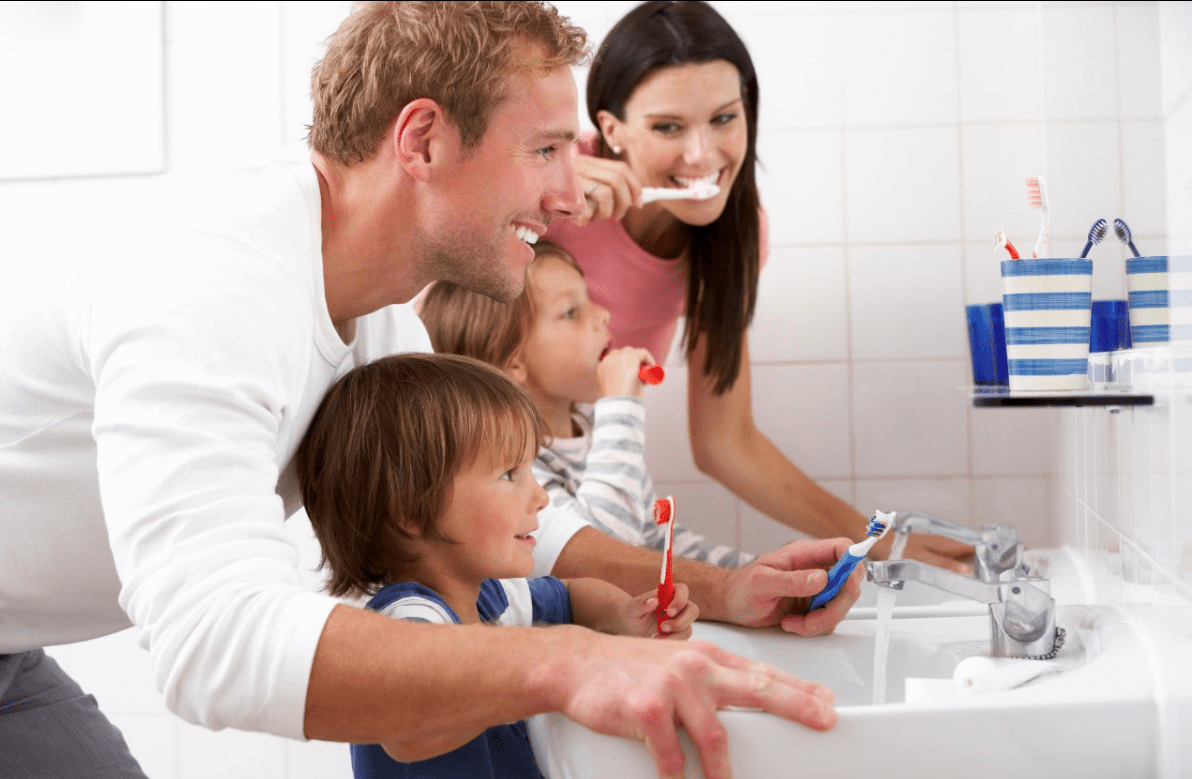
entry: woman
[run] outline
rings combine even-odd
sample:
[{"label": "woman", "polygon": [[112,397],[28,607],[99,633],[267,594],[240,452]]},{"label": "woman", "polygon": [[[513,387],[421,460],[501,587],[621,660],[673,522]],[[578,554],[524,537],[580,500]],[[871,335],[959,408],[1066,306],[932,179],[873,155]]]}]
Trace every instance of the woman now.
[{"label": "woman", "polygon": [[[611,310],[615,346],[644,346],[660,361],[668,354],[679,316],[685,314],[683,349],[692,369],[688,372],[689,428],[695,464],[746,502],[788,526],[817,537],[863,537],[867,519],[811,480],[757,429],[752,418],[747,330],[755,308],[759,270],[767,251],[766,226],[755,183],[758,83],[748,51],[736,33],[717,12],[704,2],[647,2],[630,12],[607,34],[590,69],[587,87],[588,115],[600,131],[575,162],[588,210],[573,223],[554,223],[547,235],[572,253],[584,271],[593,301]],[[913,537],[905,554],[955,569],[970,548],[935,537]],[[684,188],[700,182],[716,183],[720,192],[707,200],[664,200],[642,204],[642,186]],[[891,542],[887,539],[875,552],[883,558]]]}]

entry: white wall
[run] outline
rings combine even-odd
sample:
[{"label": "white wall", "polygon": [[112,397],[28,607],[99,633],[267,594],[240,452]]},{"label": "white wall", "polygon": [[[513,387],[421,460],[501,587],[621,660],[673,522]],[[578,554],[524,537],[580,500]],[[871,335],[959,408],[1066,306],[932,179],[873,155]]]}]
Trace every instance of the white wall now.
[{"label": "white wall", "polygon": [[[1053,254],[1076,252],[1095,218],[1123,216],[1145,253],[1161,253],[1170,241],[1187,251],[1189,159],[1189,13],[1185,4],[1142,2],[734,2],[717,4],[746,40],[758,66],[763,91],[760,134],[763,198],[771,218],[772,249],[752,334],[754,405],[761,427],[811,475],[862,511],[917,507],[963,523],[1010,522],[1020,525],[1029,544],[1048,545],[1069,539],[1053,515],[1065,423],[1054,410],[973,410],[965,391],[970,381],[963,306],[1001,299],[993,232],[1003,227],[1020,249],[1032,246],[1040,218],[1025,205],[1024,177],[1047,175],[1051,196]],[[253,166],[300,141],[309,115],[306,82],[319,45],[350,9],[341,2],[164,2],[164,168],[175,172]],[[53,651],[119,724],[151,777],[254,779],[351,776],[344,746],[295,744],[259,735],[205,732],[165,713],[151,682],[147,657],[128,633]],[[686,522],[729,542],[762,552],[792,535],[697,474],[686,444],[682,364],[670,362],[668,381],[649,393],[650,463],[660,488],[678,495]],[[116,196],[140,183],[135,176],[0,182],[0,207],[11,213],[54,214]],[[634,2],[561,2],[560,7],[599,38]],[[1095,296],[1123,297],[1122,248],[1116,244],[1096,248]]]}]

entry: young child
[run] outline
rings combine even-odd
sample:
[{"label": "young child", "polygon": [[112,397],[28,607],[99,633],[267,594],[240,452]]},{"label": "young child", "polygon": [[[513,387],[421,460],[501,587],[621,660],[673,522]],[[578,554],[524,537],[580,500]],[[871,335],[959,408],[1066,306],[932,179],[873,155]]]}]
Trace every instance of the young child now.
[{"label": "young child", "polygon": [[[500,368],[529,391],[546,425],[548,438],[534,463],[534,474],[549,494],[553,506],[573,511],[598,530],[632,544],[663,550],[666,528],[653,521],[655,491],[645,463],[645,415],[639,369],[655,360],[646,349],[626,347],[610,350],[609,312],[589,300],[586,284],[572,257],[558,245],[540,239],[535,245],[535,259],[527,269],[525,293],[511,304],[502,304],[452,283],[438,282],[424,292],[419,311],[436,351],[472,356]],[[678,524],[674,529],[673,554],[727,567],[745,565],[753,556],[713,542]]]},{"label": "young child", "polygon": [[[654,637],[657,590],[633,598],[611,584],[594,579],[560,580],[548,576],[529,581],[538,511],[547,505],[548,497],[532,476],[531,463],[543,435],[538,412],[524,390],[492,367],[463,356],[403,353],[360,366],[335,382],[322,402],[296,455],[302,496],[330,572],[328,588],[333,595],[371,597],[366,607],[397,619],[438,623],[517,625],[573,623],[608,633]],[[354,773],[357,778],[490,776],[540,778],[522,721],[491,728],[467,744],[440,757],[414,763],[398,763],[378,744],[351,746]],[[665,637],[686,639],[698,614],[685,585],[676,584],[676,595],[662,628]]]}]

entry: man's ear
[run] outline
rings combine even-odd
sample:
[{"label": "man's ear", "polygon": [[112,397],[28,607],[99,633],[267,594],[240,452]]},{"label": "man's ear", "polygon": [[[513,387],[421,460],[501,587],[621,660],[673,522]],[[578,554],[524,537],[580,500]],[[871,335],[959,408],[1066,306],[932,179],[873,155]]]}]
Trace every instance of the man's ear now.
[{"label": "man's ear", "polygon": [[458,134],[446,119],[446,114],[438,103],[428,98],[420,98],[407,104],[399,114],[392,127],[390,140],[398,163],[411,177],[420,182],[427,182],[435,166],[442,163],[453,142],[458,145]]}]

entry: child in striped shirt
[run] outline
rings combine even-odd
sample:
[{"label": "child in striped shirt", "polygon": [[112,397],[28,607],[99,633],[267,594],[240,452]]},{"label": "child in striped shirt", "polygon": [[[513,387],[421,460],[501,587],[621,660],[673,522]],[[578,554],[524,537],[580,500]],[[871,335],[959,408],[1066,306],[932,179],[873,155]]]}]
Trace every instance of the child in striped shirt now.
[{"label": "child in striped shirt", "polygon": [[[653,521],[652,511],[656,493],[645,463],[645,414],[639,368],[655,362],[648,350],[630,347],[610,349],[609,311],[589,300],[586,283],[570,254],[550,241],[538,240],[534,260],[527,269],[525,293],[511,304],[504,304],[444,281],[432,285],[421,298],[420,313],[436,351],[469,355],[497,366],[528,390],[545,422],[547,437],[533,465],[534,475],[550,496],[551,506],[573,512],[593,527],[621,541],[662,551],[666,529]],[[674,529],[673,554],[721,566],[736,567],[752,561],[752,555],[711,541],[678,524]]]}]

